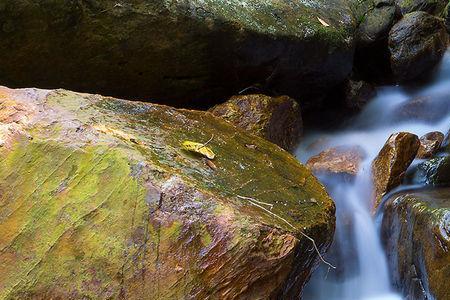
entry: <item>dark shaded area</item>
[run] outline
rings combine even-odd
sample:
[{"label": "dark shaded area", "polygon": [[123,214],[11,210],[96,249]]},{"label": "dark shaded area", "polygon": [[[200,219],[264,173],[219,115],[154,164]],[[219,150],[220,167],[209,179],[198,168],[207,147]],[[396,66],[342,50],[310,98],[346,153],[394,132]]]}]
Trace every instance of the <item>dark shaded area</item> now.
[{"label": "dark shaded area", "polygon": [[[353,51],[351,40],[346,42],[343,29],[331,29],[315,28],[307,37],[275,35],[253,31],[238,24],[219,19],[206,8],[185,7],[177,3],[168,8],[162,1],[150,1],[136,0],[129,3],[89,0],[22,1],[4,0],[0,5],[0,84],[14,87],[67,88],[73,90],[162,103],[185,107],[205,108],[247,88],[255,86],[262,92],[275,95],[284,93],[302,101],[306,105],[316,105],[315,101],[323,96],[329,89],[343,81],[351,70]],[[290,10],[271,13],[271,18],[277,20],[276,14],[284,22],[299,22],[300,13],[294,13]]]}]

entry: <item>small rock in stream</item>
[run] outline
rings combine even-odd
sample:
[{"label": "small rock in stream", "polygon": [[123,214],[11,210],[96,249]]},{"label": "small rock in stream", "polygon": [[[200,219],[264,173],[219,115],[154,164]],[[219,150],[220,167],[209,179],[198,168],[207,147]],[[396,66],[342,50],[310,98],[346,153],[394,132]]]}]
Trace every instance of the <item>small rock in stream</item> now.
[{"label": "small rock in stream", "polygon": [[419,138],[414,134],[406,132],[399,132],[391,135],[375,159],[372,164],[372,173],[374,188],[373,210],[375,211],[378,207],[384,195],[396,187],[400,185],[407,169],[416,156],[417,153],[420,146]]},{"label": "small rock in stream", "polygon": [[422,159],[429,158],[433,156],[439,149],[444,139],[444,134],[440,132],[437,131],[428,133],[420,138],[420,146],[416,157]]},{"label": "small rock in stream", "polygon": [[317,175],[325,174],[326,175],[342,175],[346,178],[354,179],[360,169],[361,164],[366,155],[365,151],[360,146],[340,146],[328,149],[309,159],[306,165]]}]

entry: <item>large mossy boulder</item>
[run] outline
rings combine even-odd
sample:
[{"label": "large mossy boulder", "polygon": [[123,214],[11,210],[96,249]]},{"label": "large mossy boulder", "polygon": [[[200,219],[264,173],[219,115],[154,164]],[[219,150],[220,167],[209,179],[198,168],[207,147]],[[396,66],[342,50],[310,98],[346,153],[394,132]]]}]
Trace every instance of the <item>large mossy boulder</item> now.
[{"label": "large mossy boulder", "polygon": [[448,40],[448,35],[445,24],[442,19],[434,16],[425,12],[420,11],[407,14],[397,23],[392,28],[389,35],[389,47],[391,55],[391,63],[392,71],[397,81],[402,82],[411,81],[427,74],[440,62],[447,48]]},{"label": "large mossy boulder", "polygon": [[423,11],[440,17],[444,15],[448,5],[449,1],[447,0],[397,0],[395,1],[399,8],[402,14],[407,14],[411,12],[418,11]]},{"label": "large mossy boulder", "polygon": [[382,225],[382,238],[385,245],[394,285],[405,295],[405,299],[423,300],[436,299],[450,299],[450,291],[448,284],[450,269],[450,188],[429,190],[404,192],[391,196],[386,205]]},{"label": "large mossy boulder", "polygon": [[100,93],[115,96],[156,101],[185,106],[201,106],[235,94],[250,86],[257,85],[264,89],[299,99],[303,96],[311,102],[331,88],[344,81],[352,69],[354,20],[349,4],[357,0],[328,0],[290,1],[264,0],[260,1],[184,0],[167,1],[163,0],[110,1],[104,0],[74,1],[64,0],[2,0],[0,4],[0,83],[10,86],[34,86],[50,88],[64,87],[79,91]]},{"label": "large mossy boulder", "polygon": [[[169,107],[59,90],[50,91],[30,89],[18,90],[0,89],[0,299],[297,299],[320,257],[313,249],[311,238],[323,254],[332,240],[334,229],[334,204],[316,178],[290,154],[269,142],[235,127],[207,112],[179,110]],[[182,149],[181,144],[184,140],[206,144],[217,155],[213,161]],[[256,148],[248,148],[245,144],[254,144]]]}]

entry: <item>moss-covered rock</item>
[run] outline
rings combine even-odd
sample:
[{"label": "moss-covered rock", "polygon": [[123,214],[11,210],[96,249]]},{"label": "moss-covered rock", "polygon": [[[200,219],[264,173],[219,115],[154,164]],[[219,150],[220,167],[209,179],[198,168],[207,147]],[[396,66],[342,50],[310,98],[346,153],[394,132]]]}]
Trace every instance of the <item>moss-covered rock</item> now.
[{"label": "moss-covered rock", "polygon": [[416,11],[423,11],[440,17],[444,15],[446,9],[449,2],[448,0],[395,0],[396,3],[400,9],[401,13],[405,14]]},{"label": "moss-covered rock", "polygon": [[[354,21],[348,4],[357,0],[324,0],[292,1],[264,0],[260,1],[240,0],[146,0],[124,1],[91,0],[87,1],[54,0],[1,0],[0,5],[0,82],[9,86],[36,86],[50,88],[63,87],[85,92],[98,92],[108,95],[161,101],[172,104],[197,106],[236,94],[241,90],[255,84],[260,84],[266,89],[299,99],[304,95],[309,100],[343,81],[350,72],[352,67]],[[331,26],[323,26],[318,18]]]},{"label": "moss-covered rock", "polygon": [[382,238],[385,245],[394,285],[405,295],[406,299],[450,299],[450,291],[447,286],[450,272],[450,254],[449,250],[450,244],[450,188],[429,190],[404,192],[392,196],[386,205],[382,225]]},{"label": "moss-covered rock", "polygon": [[274,97],[258,94],[253,95],[248,95],[234,96],[224,103],[217,105],[211,109],[211,113],[228,121],[235,125],[272,142],[289,151],[294,150],[303,131],[303,126],[300,106],[295,100],[286,96]]},{"label": "moss-covered rock", "polygon": [[[233,126],[207,112],[177,110],[169,107],[59,90],[47,91],[30,89],[18,90],[0,89],[0,299],[238,299],[296,299],[319,259],[317,253],[311,250],[311,236],[323,254],[331,242],[334,230],[334,204],[316,178],[292,156],[273,144]],[[213,161],[183,150],[180,144],[185,140],[203,143],[209,140],[208,146],[217,155]],[[256,148],[247,148],[245,144],[255,144]]]}]

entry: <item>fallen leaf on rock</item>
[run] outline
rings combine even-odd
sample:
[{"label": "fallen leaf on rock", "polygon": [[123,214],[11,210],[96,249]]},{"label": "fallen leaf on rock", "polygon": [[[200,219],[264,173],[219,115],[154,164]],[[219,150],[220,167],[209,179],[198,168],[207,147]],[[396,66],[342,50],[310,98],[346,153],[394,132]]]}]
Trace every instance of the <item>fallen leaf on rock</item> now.
[{"label": "fallen leaf on rock", "polygon": [[204,144],[196,142],[190,141],[183,141],[182,144],[182,148],[187,151],[194,152],[202,155],[206,157],[211,160],[215,158],[215,153],[208,147]]},{"label": "fallen leaf on rock", "polygon": [[328,23],[321,19],[322,18],[317,17],[318,20],[323,26],[328,27],[330,26]]}]

